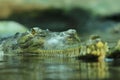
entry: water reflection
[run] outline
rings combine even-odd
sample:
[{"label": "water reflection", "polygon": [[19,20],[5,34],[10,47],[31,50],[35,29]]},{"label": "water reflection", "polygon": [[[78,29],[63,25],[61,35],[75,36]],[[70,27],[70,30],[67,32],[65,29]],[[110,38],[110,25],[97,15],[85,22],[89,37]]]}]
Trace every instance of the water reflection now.
[{"label": "water reflection", "polygon": [[[99,62],[85,62],[77,60],[73,58],[60,58],[38,57],[29,57],[13,56],[9,57],[4,56],[3,61],[0,62],[0,80],[87,80],[98,80],[100,79],[104,80],[109,79],[107,80],[114,79],[114,73],[112,73],[117,71],[117,75],[119,72],[120,74],[119,67],[116,68],[111,65],[113,63]],[[117,77],[119,80],[120,78],[119,76],[118,76]]]}]

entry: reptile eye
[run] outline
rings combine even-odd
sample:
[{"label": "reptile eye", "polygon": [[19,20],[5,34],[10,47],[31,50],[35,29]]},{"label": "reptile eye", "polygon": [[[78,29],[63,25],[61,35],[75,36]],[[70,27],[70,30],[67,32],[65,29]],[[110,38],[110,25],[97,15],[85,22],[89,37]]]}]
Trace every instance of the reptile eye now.
[{"label": "reptile eye", "polygon": [[31,32],[34,36],[36,32],[33,28],[32,28],[32,32]]}]

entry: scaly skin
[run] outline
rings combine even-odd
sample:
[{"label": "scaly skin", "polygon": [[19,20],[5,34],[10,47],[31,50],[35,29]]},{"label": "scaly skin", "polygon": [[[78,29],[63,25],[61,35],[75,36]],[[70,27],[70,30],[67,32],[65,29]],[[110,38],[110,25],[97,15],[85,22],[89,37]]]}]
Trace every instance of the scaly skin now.
[{"label": "scaly skin", "polygon": [[[99,37],[94,36],[91,38],[86,42],[85,43],[81,48],[81,50],[80,54],[84,56],[87,55],[91,55],[98,56],[98,60],[100,61],[104,59],[107,54],[109,50],[108,47],[107,42],[102,41]],[[94,37],[94,38],[93,39],[93,37]]]},{"label": "scaly skin", "polygon": [[3,50],[5,54],[9,54],[14,53],[23,54],[27,53],[32,54],[38,54],[42,56],[51,56],[74,57],[81,56],[89,54],[93,55],[98,56],[103,59],[108,51],[108,47],[106,42],[104,42],[99,38],[95,36],[91,38],[83,43],[80,42],[80,39],[76,31],[77,30],[72,29],[66,30],[68,31],[60,32],[52,32],[48,30],[44,30],[37,28],[32,28],[31,31],[30,31],[23,33],[16,33],[16,35],[3,41],[1,45],[2,45]]},{"label": "scaly skin", "polygon": [[56,56],[57,53],[57,56],[66,56],[71,57],[78,56],[79,54],[80,39],[77,34],[75,30],[71,29],[67,31],[61,32],[52,32],[48,30],[44,30],[37,28],[32,28],[31,31],[30,31],[23,33],[18,33],[14,36],[3,41],[2,43],[2,47],[5,54],[16,53],[30,53],[34,54],[35,53],[39,53],[40,55],[49,56]]}]

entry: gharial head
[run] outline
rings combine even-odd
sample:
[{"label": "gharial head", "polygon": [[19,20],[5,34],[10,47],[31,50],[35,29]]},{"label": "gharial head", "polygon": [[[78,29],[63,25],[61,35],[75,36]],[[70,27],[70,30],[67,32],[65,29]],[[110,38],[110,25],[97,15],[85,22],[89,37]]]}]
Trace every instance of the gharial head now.
[{"label": "gharial head", "polygon": [[[41,29],[37,27],[32,28],[30,31],[29,31],[25,33],[24,33],[20,36],[18,40],[18,45],[19,43],[20,47],[25,48],[29,48],[27,47],[32,48],[38,48],[45,49],[45,48],[49,49],[48,47],[50,47],[50,49],[61,48],[67,46],[79,43],[80,39],[78,35],[77,34],[76,30],[72,29],[66,30],[68,31],[58,32],[54,32],[47,30],[49,29],[45,30]],[[53,46],[55,47],[52,47]]]}]

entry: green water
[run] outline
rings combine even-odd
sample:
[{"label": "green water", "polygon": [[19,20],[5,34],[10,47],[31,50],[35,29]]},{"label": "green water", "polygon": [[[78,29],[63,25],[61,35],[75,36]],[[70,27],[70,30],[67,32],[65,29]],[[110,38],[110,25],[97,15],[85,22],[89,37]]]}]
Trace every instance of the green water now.
[{"label": "green water", "polygon": [[12,56],[1,56],[0,65],[0,80],[119,80],[120,78],[119,73],[120,75],[120,64],[118,60],[118,62],[114,61],[108,62],[86,62],[74,59],[75,58],[60,58],[38,57],[34,57]]}]

